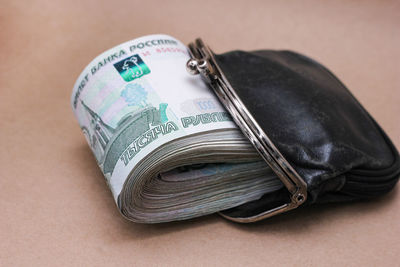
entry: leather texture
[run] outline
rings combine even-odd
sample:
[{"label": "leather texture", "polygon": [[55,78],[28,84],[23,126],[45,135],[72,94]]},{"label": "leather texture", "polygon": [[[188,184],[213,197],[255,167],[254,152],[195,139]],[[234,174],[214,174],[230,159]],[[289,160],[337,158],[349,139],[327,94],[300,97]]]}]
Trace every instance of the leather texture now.
[{"label": "leather texture", "polygon": [[[308,185],[308,203],[345,201],[379,196],[391,190],[398,180],[400,169],[400,161],[398,152],[385,133],[343,84],[326,68],[312,59],[291,51],[281,51],[264,50],[251,52],[235,51],[215,56],[216,61],[241,100],[264,131],[282,154]],[[226,211],[226,215],[249,216],[267,209],[270,203],[285,200],[281,192],[266,196],[261,199]]]}]

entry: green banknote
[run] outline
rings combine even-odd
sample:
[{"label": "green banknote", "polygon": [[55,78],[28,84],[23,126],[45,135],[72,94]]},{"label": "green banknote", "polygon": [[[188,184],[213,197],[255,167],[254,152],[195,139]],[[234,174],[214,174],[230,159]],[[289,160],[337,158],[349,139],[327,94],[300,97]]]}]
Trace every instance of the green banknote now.
[{"label": "green banknote", "polygon": [[153,223],[187,219],[220,211],[260,198],[263,194],[280,189],[282,185],[279,180],[260,158],[255,150],[234,124],[230,116],[199,77],[189,75],[184,68],[189,57],[186,46],[171,36],[159,34],[141,37],[114,47],[95,58],[82,72],[75,84],[71,98],[72,108],[84,135],[110,188],[121,214],[130,220],[143,223]]}]

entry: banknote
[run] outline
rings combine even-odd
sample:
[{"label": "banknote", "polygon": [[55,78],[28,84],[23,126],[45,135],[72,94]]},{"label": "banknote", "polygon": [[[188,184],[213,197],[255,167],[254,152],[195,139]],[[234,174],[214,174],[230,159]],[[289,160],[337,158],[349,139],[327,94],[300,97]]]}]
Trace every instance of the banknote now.
[{"label": "banknote", "polygon": [[162,34],[141,37],[119,45],[99,55],[82,72],[74,86],[71,98],[71,105],[80,127],[110,188],[116,203],[123,216],[130,220],[145,223],[153,223],[187,219],[227,209],[259,198],[264,194],[281,188],[282,184],[260,157],[232,120],[230,116],[200,77],[188,74],[185,67],[189,57],[186,46],[173,37]]}]

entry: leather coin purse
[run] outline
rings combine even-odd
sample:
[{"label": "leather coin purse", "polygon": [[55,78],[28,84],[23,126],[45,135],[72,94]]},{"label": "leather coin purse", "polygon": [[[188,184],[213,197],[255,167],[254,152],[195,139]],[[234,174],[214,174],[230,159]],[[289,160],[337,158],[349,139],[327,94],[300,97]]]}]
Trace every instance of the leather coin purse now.
[{"label": "leather coin purse", "polygon": [[314,60],[295,52],[266,50],[249,52],[235,51],[222,54],[214,54],[210,48],[203,43],[201,39],[197,39],[194,43],[188,44],[191,57],[187,64],[188,71],[193,74],[200,74],[204,80],[215,93],[238,125],[266,162],[283,182],[285,188],[279,191],[264,195],[261,199],[221,212],[222,216],[237,222],[253,222],[305,205],[319,203],[349,201],[370,198],[382,195],[390,191],[398,181],[400,170],[399,154],[387,135],[343,84],[326,68]]}]

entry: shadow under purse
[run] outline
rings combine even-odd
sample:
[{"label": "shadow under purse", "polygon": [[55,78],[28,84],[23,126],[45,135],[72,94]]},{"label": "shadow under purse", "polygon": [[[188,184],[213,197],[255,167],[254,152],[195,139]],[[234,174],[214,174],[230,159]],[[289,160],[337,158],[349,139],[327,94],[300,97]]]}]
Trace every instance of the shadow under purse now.
[{"label": "shadow under purse", "polygon": [[254,222],[298,207],[303,204],[349,201],[380,196],[390,191],[398,181],[400,170],[400,160],[398,152],[386,134],[343,84],[328,70],[316,61],[294,52],[265,50],[252,52],[234,51],[218,55],[215,54],[198,38],[194,43],[188,44],[191,57],[187,65],[188,71],[193,74],[200,74],[215,92],[235,121],[266,162],[278,176],[286,187],[277,192],[266,194],[260,199],[221,212],[222,216],[237,222]]}]

